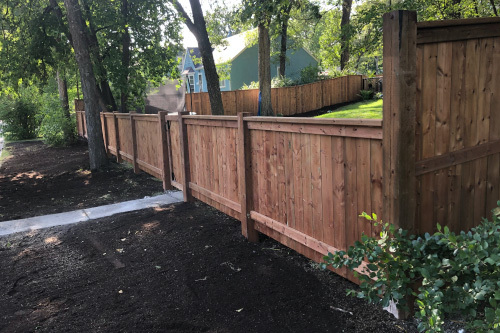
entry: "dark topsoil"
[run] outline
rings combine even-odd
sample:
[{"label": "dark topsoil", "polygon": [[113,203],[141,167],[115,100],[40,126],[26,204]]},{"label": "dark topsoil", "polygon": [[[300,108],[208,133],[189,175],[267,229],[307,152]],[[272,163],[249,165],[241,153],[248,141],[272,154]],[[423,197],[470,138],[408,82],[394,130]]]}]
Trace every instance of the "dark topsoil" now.
[{"label": "dark topsoil", "polygon": [[0,332],[289,332],[408,332],[407,323],[395,319],[388,313],[361,300],[345,296],[345,289],[355,287],[350,282],[328,271],[319,270],[315,264],[272,240],[264,237],[260,243],[250,243],[241,236],[239,222],[199,202],[178,204],[158,209],[150,209],[72,225],[0,237]]},{"label": "dark topsoil", "polygon": [[64,148],[51,148],[39,141],[8,143],[7,148],[12,156],[7,157],[0,166],[0,221],[57,213],[79,209],[92,207],[139,198],[163,192],[162,182],[144,173],[136,174],[128,167],[114,163],[110,163],[110,168],[106,171],[94,173],[89,172],[88,152],[86,144],[82,142],[75,146]]},{"label": "dark topsoil", "polygon": [[[179,204],[158,209],[150,209],[62,227],[58,227],[0,237],[0,332],[273,332],[412,332],[411,324],[396,320],[388,313],[361,300],[345,296],[345,289],[356,287],[346,280],[330,272],[319,270],[315,264],[293,251],[264,236],[258,244],[247,242],[241,235],[239,222],[199,202]],[[3,219],[45,214],[139,197],[161,190],[161,183],[144,174],[135,175],[128,169],[116,167],[107,172],[91,174],[86,171],[87,161],[85,146],[58,149],[48,148],[39,143],[10,144],[13,156],[0,167],[0,210]]]}]

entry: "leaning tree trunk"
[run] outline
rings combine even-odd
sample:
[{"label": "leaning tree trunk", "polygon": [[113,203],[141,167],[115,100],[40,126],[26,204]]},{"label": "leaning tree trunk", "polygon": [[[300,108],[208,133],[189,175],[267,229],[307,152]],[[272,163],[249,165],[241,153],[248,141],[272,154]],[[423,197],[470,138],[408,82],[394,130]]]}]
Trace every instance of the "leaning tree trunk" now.
[{"label": "leaning tree trunk", "polygon": [[290,12],[293,4],[289,4],[284,10],[281,16],[281,30],[280,34],[281,36],[280,47],[279,62],[280,66],[279,69],[279,76],[284,77],[286,73],[286,63],[287,41],[287,35],[288,25],[290,17]]},{"label": "leaning tree trunk", "polygon": [[340,66],[342,71],[346,67],[349,61],[350,55],[349,43],[350,41],[350,31],[349,33],[350,25],[350,18],[352,6],[352,0],[344,0],[342,7],[341,30],[341,51]]},{"label": "leaning tree trunk", "polygon": [[70,118],[69,107],[69,101],[67,87],[67,81],[65,75],[61,76],[60,70],[56,70],[56,77],[58,88],[59,97],[62,109],[66,118]]},{"label": "leaning tree trunk", "polygon": [[178,12],[184,19],[186,25],[196,38],[202,59],[202,63],[204,68],[211,109],[213,115],[224,115],[224,111],[220,89],[219,78],[214,60],[211,46],[206,28],[206,24],[199,0],[190,0],[191,10],[192,10],[193,20],[189,17],[183,8],[177,0],[170,0],[176,8]]},{"label": "leaning tree trunk", "polygon": [[80,7],[77,0],[64,0],[64,4],[66,8],[69,28],[72,38],[76,61],[78,65],[81,78],[83,96],[84,98],[88,145],[89,151],[90,169],[94,171],[102,168],[106,166],[108,162],[105,150],[101,127],[100,114],[99,97],[89,51],[87,35],[85,31],[86,27],[82,15]]},{"label": "leaning tree trunk", "polygon": [[123,25],[122,29],[124,30],[122,38],[122,71],[123,69],[122,78],[122,82],[120,101],[120,112],[126,113],[128,109],[127,105],[128,103],[128,81],[129,77],[130,57],[130,48],[131,40],[128,25],[128,14],[129,16],[128,0],[122,0],[121,12],[123,19]]},{"label": "leaning tree trunk", "polygon": [[258,24],[258,64],[259,90],[261,94],[261,116],[274,116],[271,99],[271,83],[270,60],[270,40],[268,27],[263,23]]},{"label": "leaning tree trunk", "polygon": [[217,115],[224,115],[224,111],[220,89],[219,78],[214,60],[211,46],[206,28],[206,24],[199,0],[190,0],[193,16],[193,20],[198,32],[195,36],[197,40],[201,56],[202,56],[202,63],[204,67],[207,84],[207,86],[212,114]]}]

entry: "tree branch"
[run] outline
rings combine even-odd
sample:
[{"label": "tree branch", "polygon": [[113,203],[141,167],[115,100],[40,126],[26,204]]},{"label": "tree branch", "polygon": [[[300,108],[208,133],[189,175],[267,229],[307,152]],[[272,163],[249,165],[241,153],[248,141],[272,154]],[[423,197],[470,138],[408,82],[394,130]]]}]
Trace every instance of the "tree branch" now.
[{"label": "tree branch", "polygon": [[170,0],[171,4],[172,3],[179,14],[185,21],[185,23],[189,30],[198,38],[198,30],[197,30],[195,25],[189,16],[180,3],[176,0]]},{"label": "tree branch", "polygon": [[495,5],[494,0],[490,0],[490,3],[492,7],[494,14],[494,15],[498,17],[499,16]]}]

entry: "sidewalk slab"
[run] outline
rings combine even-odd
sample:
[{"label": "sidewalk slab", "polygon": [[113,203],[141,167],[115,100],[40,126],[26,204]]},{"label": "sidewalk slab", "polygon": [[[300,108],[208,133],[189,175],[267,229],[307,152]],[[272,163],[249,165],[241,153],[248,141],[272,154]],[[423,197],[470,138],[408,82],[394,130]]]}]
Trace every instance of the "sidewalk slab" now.
[{"label": "sidewalk slab", "polygon": [[106,217],[117,214],[149,208],[158,207],[178,202],[182,202],[183,198],[182,192],[176,192],[170,191],[161,195],[134,200],[113,204],[67,212],[47,215],[15,220],[0,222],[0,236],[6,235],[14,233],[70,224]]}]

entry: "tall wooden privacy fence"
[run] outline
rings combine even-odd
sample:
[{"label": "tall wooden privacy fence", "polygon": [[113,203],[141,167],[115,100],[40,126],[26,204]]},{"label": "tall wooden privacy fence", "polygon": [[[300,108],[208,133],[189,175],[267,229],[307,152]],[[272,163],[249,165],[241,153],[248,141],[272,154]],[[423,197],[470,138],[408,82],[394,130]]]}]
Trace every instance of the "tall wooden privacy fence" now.
[{"label": "tall wooden privacy fence", "polygon": [[[240,113],[236,116],[194,116],[187,113],[148,115],[105,113],[101,115],[107,152],[132,163],[136,172],[140,169],[163,179],[165,188],[172,186],[182,190],[186,201],[194,197],[240,220],[243,234],[254,241],[259,231],[315,260],[330,251],[345,249],[363,234],[377,235],[379,230],[358,216],[363,211],[374,212],[385,220],[420,233],[434,231],[437,223],[449,226],[453,231],[465,230],[479,223],[481,217],[488,216],[500,196],[500,62],[500,19],[465,20],[416,24],[416,14],[405,11],[396,11],[384,15],[384,120],[362,120],[261,117]],[[79,134],[85,136],[85,123],[81,113],[77,112]],[[356,281],[346,270],[338,270],[339,274]]]},{"label": "tall wooden privacy fence", "polygon": [[[324,107],[342,103],[351,102],[359,100],[359,91],[363,88],[362,75],[350,75],[303,85],[278,88],[273,88],[271,94],[273,110],[276,114],[280,114],[286,116],[298,114],[320,109]],[[247,112],[257,116],[258,108],[258,98],[259,92],[256,88],[250,90],[238,90],[221,92],[225,115],[235,115],[239,112]],[[186,110],[195,112],[199,115],[210,115],[211,111],[208,93],[198,93],[186,94]]]},{"label": "tall wooden privacy fence", "polygon": [[384,138],[386,149],[384,175],[386,179],[384,216],[391,221],[395,221],[407,228],[422,232],[435,230],[436,223],[448,225],[451,230],[468,230],[490,214],[500,196],[500,18],[490,18],[416,23],[416,14],[412,12],[396,11],[384,15]]}]

